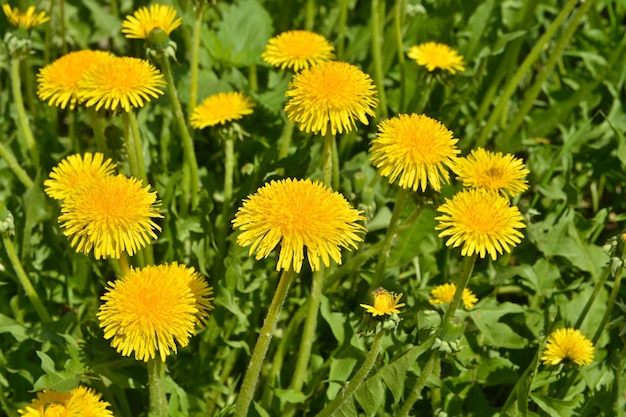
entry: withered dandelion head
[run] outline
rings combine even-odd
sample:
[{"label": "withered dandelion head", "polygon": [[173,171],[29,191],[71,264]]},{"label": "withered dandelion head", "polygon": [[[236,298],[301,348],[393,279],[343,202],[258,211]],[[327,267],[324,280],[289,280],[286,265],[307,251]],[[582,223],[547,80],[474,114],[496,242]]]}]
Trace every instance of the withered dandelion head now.
[{"label": "withered dandelion head", "polygon": [[91,181],[111,175],[116,166],[108,157],[105,161],[102,153],[86,153],[83,155],[75,154],[67,157],[52,169],[48,179],[44,181],[45,193],[52,198],[59,200],[63,200],[73,193],[76,189]]},{"label": "withered dandelion head", "polygon": [[374,109],[378,102],[376,90],[372,80],[369,76],[353,65],[343,62],[328,61],[315,65],[295,75],[286,94],[289,99],[285,107],[288,118],[291,122],[297,122],[301,131],[324,135],[329,127],[332,134],[342,133],[356,128],[355,119],[366,125],[368,124],[367,115],[375,116]]},{"label": "withered dandelion head", "polygon": [[456,247],[462,245],[461,256],[470,256],[476,253],[483,259],[487,252],[493,260],[504,251],[510,252],[511,248],[518,244],[523,236],[519,229],[526,227],[518,208],[510,205],[509,201],[505,196],[482,189],[467,189],[457,193],[451,200],[447,198],[445,203],[439,207],[438,211],[444,213],[434,219],[440,222],[434,229],[443,230],[438,237],[449,237],[445,245]]},{"label": "withered dandelion head", "polygon": [[115,110],[119,107],[128,112],[131,108],[142,107],[144,103],[164,93],[160,88],[165,85],[162,74],[152,65],[147,61],[141,59],[129,57],[121,57],[108,60],[97,66],[93,66],[85,72],[83,77],[79,82],[78,98],[81,102],[85,101],[86,107],[95,106],[96,111],[103,107],[109,110]]},{"label": "withered dandelion head", "polygon": [[113,417],[112,411],[108,409],[109,403],[101,400],[101,394],[83,386],[79,386],[71,391],[62,392],[47,389],[37,393],[37,398],[33,399],[25,408],[18,410],[19,414],[24,417],[67,417],[71,416],[92,417]]},{"label": "withered dandelion head", "polygon": [[150,242],[150,238],[157,239],[154,230],[162,230],[152,219],[163,217],[159,212],[156,192],[149,192],[150,186],[143,187],[140,181],[120,175],[94,179],[75,190],[63,202],[59,222],[64,229],[64,234],[71,238],[71,247],[76,247],[76,251],[88,254],[93,247],[95,258],[120,258],[122,251],[131,256]]},{"label": "withered dandelion head", "polygon": [[83,50],[70,53],[58,59],[40,70],[37,76],[38,85],[37,94],[42,101],[48,101],[48,104],[62,108],[64,108],[69,104],[70,109],[74,109],[78,99],[79,83],[86,71],[95,66],[99,66],[106,60],[112,59],[114,57],[111,53],[102,51]]},{"label": "withered dandelion head", "polygon": [[[434,288],[431,292],[431,299],[428,300],[431,305],[444,304],[448,304],[452,302],[457,286],[453,283],[445,283],[447,284],[440,285]],[[466,309],[472,309],[478,301],[478,299],[472,291],[465,287],[462,294],[462,301]]]},{"label": "withered dandelion head", "polygon": [[465,69],[463,58],[453,49],[447,45],[433,42],[428,42],[418,45],[412,46],[408,53],[408,57],[415,60],[418,65],[426,67],[427,70],[431,72],[437,69],[446,70],[453,74],[457,71],[464,71]]},{"label": "withered dandelion head", "polygon": [[174,263],[135,269],[115,281],[108,283],[107,292],[100,298],[104,301],[97,315],[106,339],[111,339],[111,346],[124,356],[134,355],[137,360],[149,361],[158,355],[163,362],[171,352],[177,353],[177,344],[183,347],[187,346],[189,339],[195,332],[198,316],[206,316],[211,308],[208,287],[204,283],[202,291],[194,293],[194,289],[198,289],[196,272],[191,268]]},{"label": "withered dandelion head", "polygon": [[280,34],[270,39],[262,56],[264,61],[283,70],[289,68],[296,72],[310,67],[317,64],[334,59],[334,48],[324,36],[313,32],[302,30],[292,30]]},{"label": "withered dandelion head", "polygon": [[446,167],[450,165],[460,151],[455,147],[458,140],[453,138],[453,133],[440,122],[425,115],[402,114],[379,123],[377,136],[373,141],[370,150],[372,164],[379,169],[380,175],[388,178],[391,184],[399,177],[399,185],[403,188],[411,188],[415,191],[420,187],[424,192],[428,183],[435,190],[440,190],[443,184],[449,182],[449,174]]},{"label": "withered dandelion head", "polygon": [[510,154],[503,155],[501,152],[494,153],[481,148],[473,150],[466,158],[458,158],[451,167],[465,187],[483,188],[492,191],[506,193],[513,197],[528,189],[528,183],[525,178],[529,173],[522,160],[517,158]]},{"label": "withered dandelion head", "polygon": [[280,250],[277,268],[287,270],[292,266],[297,273],[301,270],[306,248],[306,253],[311,269],[315,271],[320,269],[320,257],[326,267],[331,257],[336,263],[341,264],[340,247],[355,248],[362,239],[358,234],[366,229],[358,223],[365,220],[360,211],[354,209],[342,195],[333,191],[317,181],[288,179],[267,183],[247,198],[237,212],[233,224],[243,232],[238,236],[237,241],[241,246],[251,245],[249,254],[256,252],[256,260],[266,257],[280,243]]},{"label": "withered dandelion head", "polygon": [[568,360],[572,361],[578,365],[589,365],[592,361],[594,357],[594,348],[593,343],[582,334],[579,329],[567,328],[562,328],[551,333],[548,339],[546,348],[541,358],[545,365],[556,365],[564,360]]},{"label": "withered dandelion head", "polygon": [[38,12],[37,14],[35,6],[30,6],[24,14],[17,8],[12,9],[8,3],[2,5],[4,13],[10,23],[17,28],[27,30],[46,22],[50,20],[45,11]]},{"label": "withered dandelion head", "polygon": [[405,303],[399,303],[400,300],[403,294],[395,294],[394,292],[390,292],[383,288],[378,288],[374,293],[374,305],[360,304],[360,306],[366,309],[367,313],[371,313],[373,317],[386,315],[399,314],[399,308],[405,306]]},{"label": "withered dandelion head", "polygon": [[208,97],[203,100],[201,104],[194,108],[190,121],[192,127],[199,129],[220,124],[225,124],[231,121],[240,119],[245,115],[252,114],[254,105],[250,98],[239,92],[223,92]]},{"label": "withered dandelion head", "polygon": [[166,5],[154,4],[147,7],[142,7],[135,11],[133,15],[128,15],[124,21],[122,27],[122,32],[126,38],[133,39],[147,39],[150,33],[154,29],[161,29],[169,35],[171,32],[182,24],[182,17],[176,17],[177,13],[173,7]]}]

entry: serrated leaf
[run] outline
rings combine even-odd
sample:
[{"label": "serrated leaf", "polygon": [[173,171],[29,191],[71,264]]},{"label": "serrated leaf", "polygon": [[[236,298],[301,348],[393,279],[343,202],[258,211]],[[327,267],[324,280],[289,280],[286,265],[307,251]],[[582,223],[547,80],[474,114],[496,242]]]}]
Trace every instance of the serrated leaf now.
[{"label": "serrated leaf", "polygon": [[375,415],[384,401],[385,390],[381,378],[371,378],[366,381],[358,388],[354,394],[356,399],[368,416]]}]

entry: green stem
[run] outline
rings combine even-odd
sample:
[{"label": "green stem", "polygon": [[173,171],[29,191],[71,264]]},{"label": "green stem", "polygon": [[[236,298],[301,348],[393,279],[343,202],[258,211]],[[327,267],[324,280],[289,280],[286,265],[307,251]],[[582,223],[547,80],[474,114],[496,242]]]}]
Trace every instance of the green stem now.
[{"label": "green stem", "polygon": [[305,7],[305,30],[312,31],[314,27],[316,11],[317,11],[316,0],[307,0]]},{"label": "green stem", "polygon": [[602,289],[611,271],[611,265],[609,264],[605,269],[600,277],[597,282],[592,293],[588,299],[575,324],[573,328],[580,329],[587,315],[597,296]]},{"label": "green stem", "polygon": [[[384,85],[384,78],[382,60],[382,54],[381,49],[383,45],[383,41],[381,33],[382,29],[382,20],[381,15],[384,16],[384,3],[379,3],[379,0],[372,0],[371,5],[371,19],[372,55],[375,81],[378,89],[379,103],[380,117],[384,119],[388,117],[386,95]],[[383,13],[381,13],[381,8],[383,9]]]},{"label": "green stem", "polygon": [[331,131],[330,127],[326,132],[324,139],[323,152],[323,184],[332,189],[333,156],[333,145],[335,138]]},{"label": "green stem", "polygon": [[120,257],[117,261],[118,261],[118,264],[120,271],[122,278],[130,273],[130,265],[129,261],[128,256],[125,252],[121,252]]},{"label": "green stem", "polygon": [[250,91],[254,92],[258,91],[258,77],[257,68],[256,64],[251,64],[249,68],[249,72],[248,76],[249,86]]},{"label": "green stem", "polygon": [[280,312],[286,298],[288,289],[294,277],[293,269],[283,271],[262,328],[253,351],[251,359],[245,374],[235,406],[235,417],[247,417],[249,408],[253,398],[256,385],[258,381],[261,369],[271,341],[274,329],[278,320]]},{"label": "green stem", "polygon": [[621,281],[623,274],[624,267],[623,265],[618,268],[615,274],[613,286],[605,312],[603,316],[600,324],[597,328],[596,332],[591,340],[594,345],[596,344],[600,337],[602,333],[605,329],[606,325],[611,317],[612,310],[619,292]]},{"label": "green stem", "polygon": [[25,108],[21,89],[20,74],[20,61],[19,57],[13,57],[11,60],[11,78],[13,97],[18,119],[18,127],[21,134],[17,136],[23,140],[22,144],[27,151],[31,159],[32,166],[36,169],[40,169],[40,162],[39,155],[34,137],[28,121]]},{"label": "green stem", "polygon": [[215,238],[220,256],[226,256],[226,240],[227,232],[230,227],[230,222],[231,218],[230,213],[230,209],[233,191],[233,177],[235,161],[234,152],[234,139],[232,136],[223,138],[225,149],[225,171],[224,178],[223,201],[223,205],[220,222],[215,226],[217,227]]},{"label": "green stem", "polygon": [[385,242],[384,241],[380,241],[366,250],[349,259],[349,260],[327,278],[325,288],[329,289],[340,280],[351,272],[355,271],[364,263],[368,260],[379,254]]},{"label": "green stem", "polygon": [[201,35],[205,6],[201,1],[196,10],[196,17],[193,29],[192,40],[192,45],[190,67],[190,90],[188,108],[189,114],[192,114],[197,102],[198,72],[199,74],[199,55]]},{"label": "green stem", "polygon": [[440,352],[437,350],[430,352],[430,356],[426,363],[422,369],[419,377],[411,391],[411,392],[400,409],[396,416],[402,417],[406,417],[413,407],[414,404],[417,400],[428,378],[432,372],[439,358]]},{"label": "green stem", "polygon": [[7,164],[11,170],[18,179],[27,189],[33,186],[33,182],[26,172],[19,164],[13,153],[0,142],[0,158],[4,159]]},{"label": "green stem", "polygon": [[94,136],[96,143],[97,148],[100,152],[104,154],[105,158],[108,158],[112,156],[109,148],[107,144],[107,140],[104,132],[105,126],[102,118],[99,117],[97,112],[94,107],[87,107],[87,112],[90,119]]},{"label": "green stem", "polygon": [[385,332],[381,330],[375,337],[369,352],[364,362],[354,376],[336,396],[316,417],[331,417],[345,402],[351,398],[354,393],[361,385],[373,367],[378,356],[380,350]]},{"label": "green stem", "polygon": [[169,415],[168,408],[168,404],[165,392],[165,362],[159,357],[151,359],[147,361],[148,376],[149,398],[149,412],[150,416],[162,417],[166,417]]},{"label": "green stem", "polygon": [[339,61],[343,60],[344,53],[346,25],[347,21],[349,2],[348,0],[339,0],[339,11],[337,37],[337,42],[336,40],[337,48],[337,52],[336,56]]},{"label": "green stem", "polygon": [[[122,112],[121,116],[123,124],[123,131],[126,150],[129,165],[130,169],[130,175],[140,180],[143,180],[140,173],[139,164],[137,158],[136,150],[135,137],[132,132],[130,118],[129,114],[132,112]],[[147,181],[144,180],[144,185],[147,185]]]},{"label": "green stem", "polygon": [[294,128],[294,124],[288,120],[286,120],[282,130],[281,136],[279,142],[278,160],[282,159],[288,156],[292,137]]},{"label": "green stem", "polygon": [[406,79],[405,56],[403,42],[403,34],[404,18],[406,7],[406,0],[396,0],[395,7],[394,24],[397,46],[398,63],[400,74],[400,95],[398,103],[398,110],[401,114],[404,110],[405,93],[406,83]]},{"label": "green stem", "polygon": [[477,255],[475,254],[466,257],[464,262],[459,281],[456,285],[456,290],[452,300],[441,322],[440,329],[442,329],[451,319],[454,315],[461,301],[464,290],[466,288],[473,271]]},{"label": "green stem", "polygon": [[140,131],[139,130],[136,117],[134,111],[128,111],[128,120],[130,124],[131,133],[134,138],[135,153],[140,177],[137,177],[143,181],[144,186],[149,184],[145,162],[143,154],[143,150]]},{"label": "green stem", "polygon": [[[433,89],[435,84],[434,79],[430,74],[427,74],[425,78],[426,85],[424,89],[417,94],[420,94],[418,103],[414,106],[409,107],[414,109],[412,111],[417,114],[422,114],[427,105],[429,101],[430,95]],[[412,101],[415,102],[415,100]]]}]

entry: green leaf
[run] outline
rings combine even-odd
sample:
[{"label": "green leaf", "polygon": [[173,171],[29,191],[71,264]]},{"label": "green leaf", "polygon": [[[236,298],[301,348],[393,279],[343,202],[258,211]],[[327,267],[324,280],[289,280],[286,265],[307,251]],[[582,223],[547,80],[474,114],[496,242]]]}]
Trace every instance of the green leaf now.
[{"label": "green leaf", "polygon": [[384,401],[385,391],[382,380],[379,378],[370,378],[359,387],[354,394],[356,399],[368,416],[375,415],[380,408]]},{"label": "green leaf", "polygon": [[301,392],[291,389],[274,389],[273,391],[277,397],[285,402],[295,404],[300,404],[304,402],[307,398],[307,396]]},{"label": "green leaf", "polygon": [[579,402],[574,400],[562,400],[549,397],[536,393],[531,393],[530,398],[545,412],[549,415],[556,416],[572,416],[576,414],[574,411]]},{"label": "green leaf", "polygon": [[469,316],[474,323],[478,328],[485,344],[496,347],[501,347],[515,349],[521,349],[528,345],[528,340],[517,333],[507,324],[499,321],[505,314],[522,314],[526,311],[519,305],[507,302],[499,304],[493,299],[489,299],[482,303],[480,307],[473,311]]},{"label": "green leaf", "polygon": [[83,372],[76,372],[76,369],[70,370],[58,371],[56,370],[54,361],[45,353],[41,351],[37,351],[36,354],[41,360],[41,365],[42,369],[46,374],[40,377],[35,383],[33,387],[35,390],[50,389],[57,391],[64,392],[70,391],[78,386],[83,376]]}]

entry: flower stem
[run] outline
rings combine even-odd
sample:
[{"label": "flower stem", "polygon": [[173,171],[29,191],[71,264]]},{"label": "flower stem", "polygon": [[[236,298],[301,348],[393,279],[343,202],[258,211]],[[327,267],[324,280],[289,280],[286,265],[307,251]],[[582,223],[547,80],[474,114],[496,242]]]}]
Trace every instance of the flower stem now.
[{"label": "flower stem", "polygon": [[190,88],[188,108],[189,115],[193,112],[197,102],[198,72],[199,74],[199,56],[201,33],[205,7],[204,2],[197,2],[199,3],[196,10],[196,17],[193,29],[190,69]]},{"label": "flower stem", "polygon": [[165,362],[159,357],[149,359],[147,364],[148,374],[149,398],[149,413],[151,416],[164,417],[168,417],[168,405],[165,390]]},{"label": "flower stem", "polygon": [[[384,16],[384,2],[379,4],[379,0],[371,0],[371,19],[372,55],[374,70],[374,76],[378,91],[379,101],[380,117],[384,119],[388,117],[387,104],[384,83],[384,77],[382,61],[382,55],[381,51],[383,44],[383,40],[381,35],[382,29],[382,23],[381,14]],[[381,13],[381,7],[383,12]]]},{"label": "flower stem", "polygon": [[456,290],[452,300],[440,324],[440,330],[449,322],[454,315],[461,301],[463,293],[467,285],[472,274],[476,259],[477,253],[466,257],[464,262],[459,281],[456,285]]},{"label": "flower stem", "polygon": [[284,125],[282,131],[279,141],[279,145],[278,158],[279,160],[285,158],[289,153],[293,131],[294,129],[294,124],[288,120],[286,120]]},{"label": "flower stem", "polygon": [[36,169],[40,168],[40,162],[39,155],[34,137],[28,121],[25,108],[21,89],[20,74],[20,57],[13,57],[11,60],[11,78],[13,97],[18,119],[18,127],[21,134],[17,136],[23,140],[22,144],[27,151],[31,159],[32,166]]},{"label": "flower stem", "polygon": [[355,392],[363,382],[373,367],[378,356],[380,350],[385,332],[381,331],[376,334],[369,352],[364,362],[354,376],[336,396],[316,417],[331,417],[346,401],[350,399]]},{"label": "flower stem", "polygon": [[293,279],[294,275],[293,269],[283,271],[262,328],[258,338],[242,383],[239,395],[235,405],[235,417],[247,417],[249,408],[253,398],[256,385],[258,381],[261,369],[271,341],[273,332],[279,317],[279,314],[286,298],[288,289]]},{"label": "flower stem", "polygon": [[144,185],[148,183],[141,176],[139,165],[136,152],[137,147],[135,143],[136,139],[132,132],[131,123],[129,114],[132,112],[122,112],[121,116],[123,124],[123,131],[126,150],[129,165],[130,169],[130,175],[145,182]]},{"label": "flower stem", "polygon": [[314,26],[315,20],[315,15],[317,10],[316,1],[314,0],[307,0],[305,7],[305,30],[312,31]]},{"label": "flower stem", "polygon": [[90,119],[94,136],[96,143],[97,149],[104,154],[105,158],[112,156],[108,147],[106,137],[104,133],[104,124],[102,118],[99,117],[97,112],[94,107],[87,107],[87,112]]},{"label": "flower stem", "polygon": [[430,352],[430,356],[426,363],[422,369],[419,377],[406,400],[396,416],[402,417],[406,417],[419,397],[420,394],[428,378],[432,372],[439,358],[440,353],[437,349]]},{"label": "flower stem", "polygon": [[596,332],[591,340],[594,345],[596,344],[605,328],[611,316],[612,310],[619,292],[621,281],[623,275],[624,267],[622,263],[615,273],[613,286],[605,312],[602,318],[601,322],[596,331]]},{"label": "flower stem", "polygon": [[215,237],[220,256],[226,256],[226,239],[227,231],[230,227],[230,211],[233,189],[233,177],[235,161],[234,152],[234,137],[230,135],[223,138],[225,149],[225,171],[224,178],[223,201],[223,206],[220,220],[216,227]]},{"label": "flower stem", "polygon": [[400,94],[398,102],[398,106],[399,112],[404,111],[405,91],[406,79],[405,58],[403,44],[403,34],[404,18],[406,7],[406,0],[396,0],[395,5],[394,24],[397,46],[398,63],[400,74]]},{"label": "flower stem", "polygon": [[125,252],[121,252],[120,257],[118,260],[118,263],[122,277],[128,275],[130,271],[130,266],[128,256]]},{"label": "flower stem", "polygon": [[326,132],[324,139],[323,152],[323,184],[332,189],[333,157],[333,145],[335,138],[330,128]]},{"label": "flower stem", "polygon": [[339,0],[339,14],[338,21],[337,38],[336,42],[337,46],[337,51],[336,56],[339,61],[343,60],[345,39],[346,25],[348,12],[349,2],[348,0]]},{"label": "flower stem", "polygon": [[19,164],[13,153],[0,142],[0,156],[7,164],[11,170],[18,179],[27,189],[33,186],[33,182],[26,172]]},{"label": "flower stem", "polygon": [[141,135],[137,124],[137,120],[134,112],[130,111],[128,114],[128,118],[130,125],[131,133],[134,139],[135,153],[140,177],[137,177],[143,181],[144,186],[149,184],[145,163],[143,155],[143,150],[141,140]]}]

